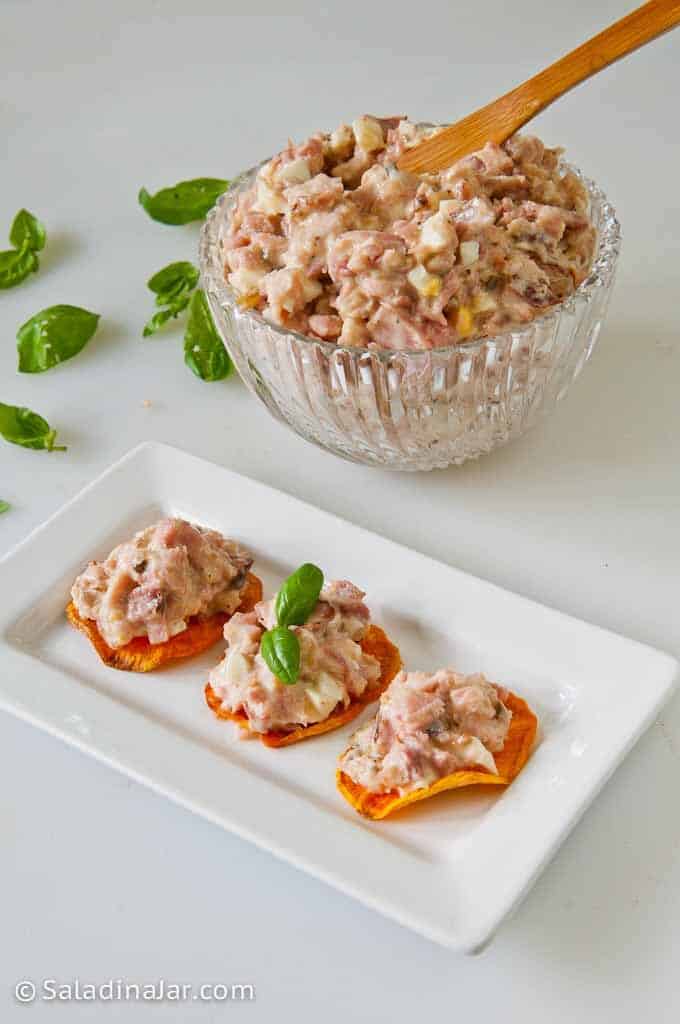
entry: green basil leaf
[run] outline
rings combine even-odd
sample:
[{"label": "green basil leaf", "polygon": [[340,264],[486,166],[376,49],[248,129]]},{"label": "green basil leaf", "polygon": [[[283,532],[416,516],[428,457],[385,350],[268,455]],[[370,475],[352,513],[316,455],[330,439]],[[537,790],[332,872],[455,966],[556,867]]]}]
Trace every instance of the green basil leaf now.
[{"label": "green basil leaf", "polygon": [[6,289],[17,285],[38,269],[38,258],[32,250],[24,248],[19,250],[9,250],[0,252],[0,289]]},{"label": "green basil leaf", "polygon": [[9,239],[11,244],[17,249],[26,248],[34,252],[42,250],[45,246],[46,234],[44,226],[35,216],[24,208],[17,213],[11,226]]},{"label": "green basil leaf", "polygon": [[207,178],[199,178],[181,182],[169,188],[163,189],[151,196],[144,187],[138,193],[138,200],[152,219],[171,225],[179,225],[203,219],[219,197],[229,187],[229,182],[223,179]]},{"label": "green basil leaf", "polygon": [[155,301],[155,305],[161,307],[170,304],[181,297],[185,297],[189,299],[191,292],[194,288],[188,288],[184,282],[180,283],[178,282],[173,288],[156,295]]},{"label": "green basil leaf", "polygon": [[287,628],[279,626],[264,633],[261,639],[260,653],[273,674],[284,684],[289,685],[296,683],[299,676],[300,666],[300,645],[297,635]]},{"label": "green basil leaf", "polygon": [[63,304],[50,307],[39,312],[19,328],[17,335],[17,344],[19,356],[19,371],[29,373],[43,372],[77,355],[92,337],[97,329],[99,315],[78,307]]},{"label": "green basil leaf", "polygon": [[0,514],[7,512],[10,508],[10,504],[9,503],[5,501],[0,499]]},{"label": "green basil leaf", "polygon": [[190,291],[196,287],[199,277],[199,271],[192,263],[185,261],[178,261],[168,265],[151,277],[147,283],[147,287],[159,296],[157,301],[159,305],[165,305],[167,300],[175,296],[180,291],[186,288]]},{"label": "green basil leaf", "polygon": [[65,451],[67,447],[55,445],[56,436],[57,432],[50,427],[43,417],[27,408],[14,406],[0,402],[0,434],[6,441],[32,449],[52,451]]},{"label": "green basil leaf", "polygon": [[305,563],[287,578],[277,594],[275,608],[278,626],[300,625],[304,624],[316,606],[324,579],[322,571],[316,566],[310,563]]},{"label": "green basil leaf", "polygon": [[192,295],[184,341],[185,363],[201,380],[210,382],[221,380],[228,376],[232,368],[231,360],[215,327],[205,294],[200,288]]},{"label": "green basil leaf", "polygon": [[170,302],[167,307],[156,312],[146,324],[143,330],[143,337],[149,337],[155,333],[168,321],[172,318],[176,318],[187,306],[190,300],[190,293],[181,293],[179,297]]},{"label": "green basil leaf", "polygon": [[178,261],[163,268],[150,278],[147,284],[148,288],[156,294],[156,305],[162,308],[152,316],[143,329],[143,336],[148,337],[157,332],[167,321],[178,316],[186,307],[190,300],[191,291],[195,288],[199,278],[199,271],[192,263],[185,261]]},{"label": "green basil leaf", "polygon": [[144,326],[142,334],[144,338],[149,337],[156,333],[166,322],[172,318],[173,314],[172,310],[166,308],[154,313]]}]

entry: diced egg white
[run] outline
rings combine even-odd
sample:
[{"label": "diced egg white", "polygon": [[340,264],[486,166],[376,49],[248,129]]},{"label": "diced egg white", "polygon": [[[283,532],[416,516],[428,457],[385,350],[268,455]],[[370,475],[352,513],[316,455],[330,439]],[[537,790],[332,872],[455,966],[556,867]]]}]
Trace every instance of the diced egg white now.
[{"label": "diced egg white", "polygon": [[439,202],[438,211],[447,217],[448,217],[454,214],[460,209],[461,205],[460,200],[450,199],[444,199]]},{"label": "diced egg white", "polygon": [[261,179],[257,180],[257,200],[253,208],[262,213],[270,215],[274,215],[285,212],[286,208],[284,197],[276,192]]},{"label": "diced egg white", "polygon": [[332,133],[330,139],[330,147],[333,152],[341,156],[349,156],[354,139],[351,128],[347,125],[342,125]]},{"label": "diced egg white", "polygon": [[457,749],[468,764],[473,765],[479,765],[486,768],[493,774],[497,774],[496,764],[492,754],[477,737],[469,736],[462,741],[457,745]]},{"label": "diced egg white", "polygon": [[487,292],[481,292],[473,298],[472,307],[473,305],[474,312],[478,313],[491,311],[497,309],[497,303],[493,296]]},{"label": "diced egg white", "polygon": [[441,289],[441,279],[436,275],[429,273],[422,265],[418,264],[407,275],[409,281],[422,297],[433,298],[437,296]]},{"label": "diced egg white", "polygon": [[420,241],[423,247],[431,251],[436,252],[442,251],[453,244],[455,237],[455,232],[453,226],[443,214],[438,213],[428,218],[423,224],[420,233]]},{"label": "diced egg white", "polygon": [[301,184],[307,181],[311,178],[311,174],[308,163],[302,157],[285,164],[277,171],[276,176],[277,180],[287,185]]},{"label": "diced egg white", "polygon": [[322,671],[315,680],[314,684],[306,686],[306,696],[314,707],[323,717],[327,717],[339,702],[344,699],[345,694],[342,688],[332,676]]},{"label": "diced egg white", "polygon": [[479,243],[476,241],[465,241],[460,244],[460,257],[462,265],[467,266],[471,265],[478,261],[479,257]]},{"label": "diced egg white", "polygon": [[228,650],[224,667],[224,676],[230,681],[238,685],[246,683],[251,670],[251,665],[237,648]]},{"label": "diced egg white", "polygon": [[382,127],[378,121],[368,116],[364,115],[359,117],[352,122],[352,127],[357,144],[360,148],[366,152],[372,152],[381,148],[385,145]]},{"label": "diced egg white", "polygon": [[246,295],[252,294],[258,292],[260,282],[267,272],[265,268],[239,268],[230,274],[229,279],[230,283],[235,290],[241,294]]}]

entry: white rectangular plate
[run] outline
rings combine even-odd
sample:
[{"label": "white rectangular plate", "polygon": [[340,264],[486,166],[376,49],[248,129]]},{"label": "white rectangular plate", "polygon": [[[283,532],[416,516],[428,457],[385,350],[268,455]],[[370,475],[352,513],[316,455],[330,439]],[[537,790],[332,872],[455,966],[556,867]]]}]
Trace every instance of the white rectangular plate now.
[{"label": "white rectangular plate", "polygon": [[[525,893],[594,796],[673,691],[678,665],[671,657],[539,605],[404,548],[256,482],[171,448],[149,443],[133,450],[0,562],[1,593],[13,596],[0,610],[1,705],[208,818],[301,867],[405,925],[459,952],[479,950]],[[329,578],[349,578],[366,590],[373,617],[398,644],[407,667],[429,669],[449,664],[464,672],[481,671],[527,698],[542,721],[537,748],[523,772],[506,791],[444,793],[382,823],[361,820],[335,791],[334,764],[356,722],[334,733],[280,751],[238,739],[236,726],[216,720],[202,699],[207,669],[220,658],[221,648],[148,677],[114,671],[101,664],[83,636],[69,628],[63,616],[71,582],[89,559],[104,557],[113,545],[164,514],[179,515],[215,528],[251,547],[268,595],[302,561],[318,562]]]}]

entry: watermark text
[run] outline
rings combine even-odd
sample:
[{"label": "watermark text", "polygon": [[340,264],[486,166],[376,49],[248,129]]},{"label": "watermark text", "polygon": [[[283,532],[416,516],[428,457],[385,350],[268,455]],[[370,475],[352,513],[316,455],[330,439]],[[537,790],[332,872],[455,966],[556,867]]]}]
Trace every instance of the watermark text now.
[{"label": "watermark text", "polygon": [[255,987],[249,983],[231,983],[213,982],[197,984],[173,982],[162,978],[151,982],[133,982],[119,978],[93,983],[76,978],[66,981],[50,978],[38,980],[23,979],[17,982],[14,988],[14,998],[18,1003],[47,1002],[187,1002],[191,1001],[210,1002],[249,1002],[255,1000]]}]

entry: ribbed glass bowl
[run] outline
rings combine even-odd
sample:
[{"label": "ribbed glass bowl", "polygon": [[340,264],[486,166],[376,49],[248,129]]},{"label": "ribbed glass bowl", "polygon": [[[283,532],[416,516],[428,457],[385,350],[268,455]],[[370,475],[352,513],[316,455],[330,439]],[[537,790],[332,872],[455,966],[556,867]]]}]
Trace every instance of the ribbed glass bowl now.
[{"label": "ribbed glass bowl", "polygon": [[239,193],[251,185],[258,168],[240,174],[209,214],[201,233],[200,262],[203,283],[218,329],[245,383],[276,417],[306,439],[338,455],[357,462],[403,470],[429,470],[475,458],[523,434],[540,417],[548,413],[565,394],[593,352],[607,309],[620,245],[620,229],[614,211],[599,188],[572,167],[589,191],[591,216],[598,233],[597,251],[590,274],[571,297],[524,327],[491,337],[427,351],[350,348],[316,340],[269,323],[260,314],[241,308],[224,275],[225,257],[223,243],[228,217]]}]

